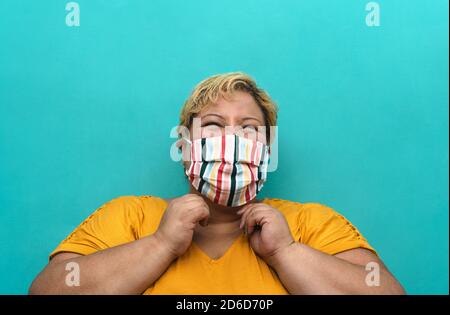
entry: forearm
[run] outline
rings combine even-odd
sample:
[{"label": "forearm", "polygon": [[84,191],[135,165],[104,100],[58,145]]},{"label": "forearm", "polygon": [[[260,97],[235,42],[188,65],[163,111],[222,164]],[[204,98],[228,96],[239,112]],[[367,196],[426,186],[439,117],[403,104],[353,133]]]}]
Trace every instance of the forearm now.
[{"label": "forearm", "polygon": [[[168,267],[175,257],[153,234],[139,240],[97,252],[93,254],[57,262],[51,263],[37,276],[30,289],[30,294],[140,294],[152,284]],[[78,263],[80,274],[80,286],[70,286],[66,284],[67,271],[65,266],[70,262]]]},{"label": "forearm", "polygon": [[272,258],[269,264],[275,269],[282,283],[291,294],[400,294],[404,293],[400,285],[390,273],[385,270],[380,270],[380,285],[370,286],[366,283],[367,272],[365,266],[357,265],[331,255],[325,254],[306,245],[298,243],[294,243],[276,258]]}]

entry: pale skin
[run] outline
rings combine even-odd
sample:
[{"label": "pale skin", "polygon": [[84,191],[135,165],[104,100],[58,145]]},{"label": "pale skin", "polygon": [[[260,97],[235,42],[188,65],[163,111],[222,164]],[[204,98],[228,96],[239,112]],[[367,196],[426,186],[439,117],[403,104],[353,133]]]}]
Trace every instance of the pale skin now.
[{"label": "pale skin", "polygon": [[[29,294],[141,294],[161,276],[173,261],[185,253],[193,241],[212,259],[219,259],[240,235],[245,231],[253,251],[275,270],[281,282],[290,294],[405,294],[403,288],[377,256],[370,251],[362,248],[353,249],[333,255],[326,254],[294,240],[284,217],[280,211],[256,200],[239,207],[225,207],[213,203],[190,186],[190,192],[178,198],[168,199],[168,206],[156,232],[141,239],[84,256],[73,253],[60,253],[55,256],[33,282],[29,290]],[[202,110],[198,115],[202,119],[201,136],[213,136],[218,129],[224,130],[224,126],[240,126],[244,129],[264,125],[264,116],[252,96],[244,92],[235,92],[232,99],[220,99],[217,103]],[[67,273],[65,267],[68,262],[77,262],[81,268],[80,286],[66,286],[65,281]],[[372,261],[380,265],[380,286],[368,286],[365,280],[368,272],[364,267]],[[261,227],[257,231],[254,227],[257,223]],[[257,139],[264,142],[264,137]]]}]

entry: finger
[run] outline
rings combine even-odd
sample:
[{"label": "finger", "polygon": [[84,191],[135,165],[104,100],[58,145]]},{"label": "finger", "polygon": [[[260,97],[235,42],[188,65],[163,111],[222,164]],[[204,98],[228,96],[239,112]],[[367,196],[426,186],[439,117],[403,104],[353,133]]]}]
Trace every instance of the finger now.
[{"label": "finger", "polygon": [[204,227],[208,225],[209,214],[209,210],[207,215],[202,217],[202,218],[199,222],[200,225]]},{"label": "finger", "polygon": [[256,210],[252,210],[251,212],[250,210],[246,217],[244,223],[246,234],[249,235],[252,233],[254,229],[254,225],[256,224],[257,216],[254,215],[255,211]]},{"label": "finger", "polygon": [[244,226],[247,216],[254,210],[264,208],[266,207],[262,204],[251,204],[253,205],[246,206],[245,212],[243,212],[243,214],[241,218],[240,228],[242,228]]},{"label": "finger", "polygon": [[250,203],[248,204],[247,204],[244,206],[238,211],[237,210],[237,214],[241,214],[253,207],[261,204],[255,203]]},{"label": "finger", "polygon": [[208,206],[201,200],[187,200],[180,203],[184,209],[195,209],[201,207]]},{"label": "finger", "polygon": [[246,220],[245,225],[247,232],[248,235],[251,235],[255,230],[255,226],[258,225],[261,229],[265,222],[266,224],[266,219],[269,217],[271,212],[266,209],[262,209],[258,210],[254,210],[248,215]]},{"label": "finger", "polygon": [[254,208],[254,206],[250,206],[252,207],[247,207],[243,213],[242,211],[242,215],[239,228],[242,229],[242,228],[244,225],[246,221],[247,217],[251,212]]},{"label": "finger", "polygon": [[241,209],[236,212],[237,214],[241,214],[246,211],[246,210],[252,206],[251,204],[247,205],[246,205],[241,208]]},{"label": "finger", "polygon": [[210,213],[209,208],[205,205],[200,207],[199,207],[191,211],[192,217],[193,222],[197,223],[197,221],[200,225],[205,226],[208,224],[208,220]]},{"label": "finger", "polygon": [[191,200],[200,200],[204,201],[202,197],[198,195],[193,193],[188,193],[190,194],[187,194],[179,198],[180,199],[184,201]]},{"label": "finger", "polygon": [[200,197],[196,196],[199,198],[191,198],[179,201],[179,205],[186,209],[187,208],[196,208],[201,207],[203,206],[208,207],[207,203],[204,201],[202,197]]}]

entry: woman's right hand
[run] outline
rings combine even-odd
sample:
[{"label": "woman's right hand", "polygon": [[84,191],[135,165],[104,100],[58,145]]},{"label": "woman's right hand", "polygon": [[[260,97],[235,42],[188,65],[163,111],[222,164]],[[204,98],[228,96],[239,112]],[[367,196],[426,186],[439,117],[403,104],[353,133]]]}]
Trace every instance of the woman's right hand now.
[{"label": "woman's right hand", "polygon": [[167,247],[170,252],[177,257],[181,256],[189,247],[192,241],[194,230],[198,222],[203,226],[207,225],[207,221],[210,213],[208,206],[201,196],[194,194],[187,194],[183,196],[172,200],[169,204],[162,217],[157,231],[153,234],[163,245]]}]

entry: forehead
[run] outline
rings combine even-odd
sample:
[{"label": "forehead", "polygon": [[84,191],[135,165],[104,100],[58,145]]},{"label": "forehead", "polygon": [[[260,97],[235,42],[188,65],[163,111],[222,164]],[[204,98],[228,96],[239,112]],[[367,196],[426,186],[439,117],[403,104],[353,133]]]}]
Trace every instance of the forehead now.
[{"label": "forehead", "polygon": [[217,102],[208,106],[202,110],[198,113],[202,116],[212,113],[223,115],[221,116],[225,117],[230,117],[253,116],[263,121],[264,121],[263,113],[253,97],[248,93],[240,91],[236,91],[231,94],[226,97],[227,98],[222,97],[218,98]]}]

